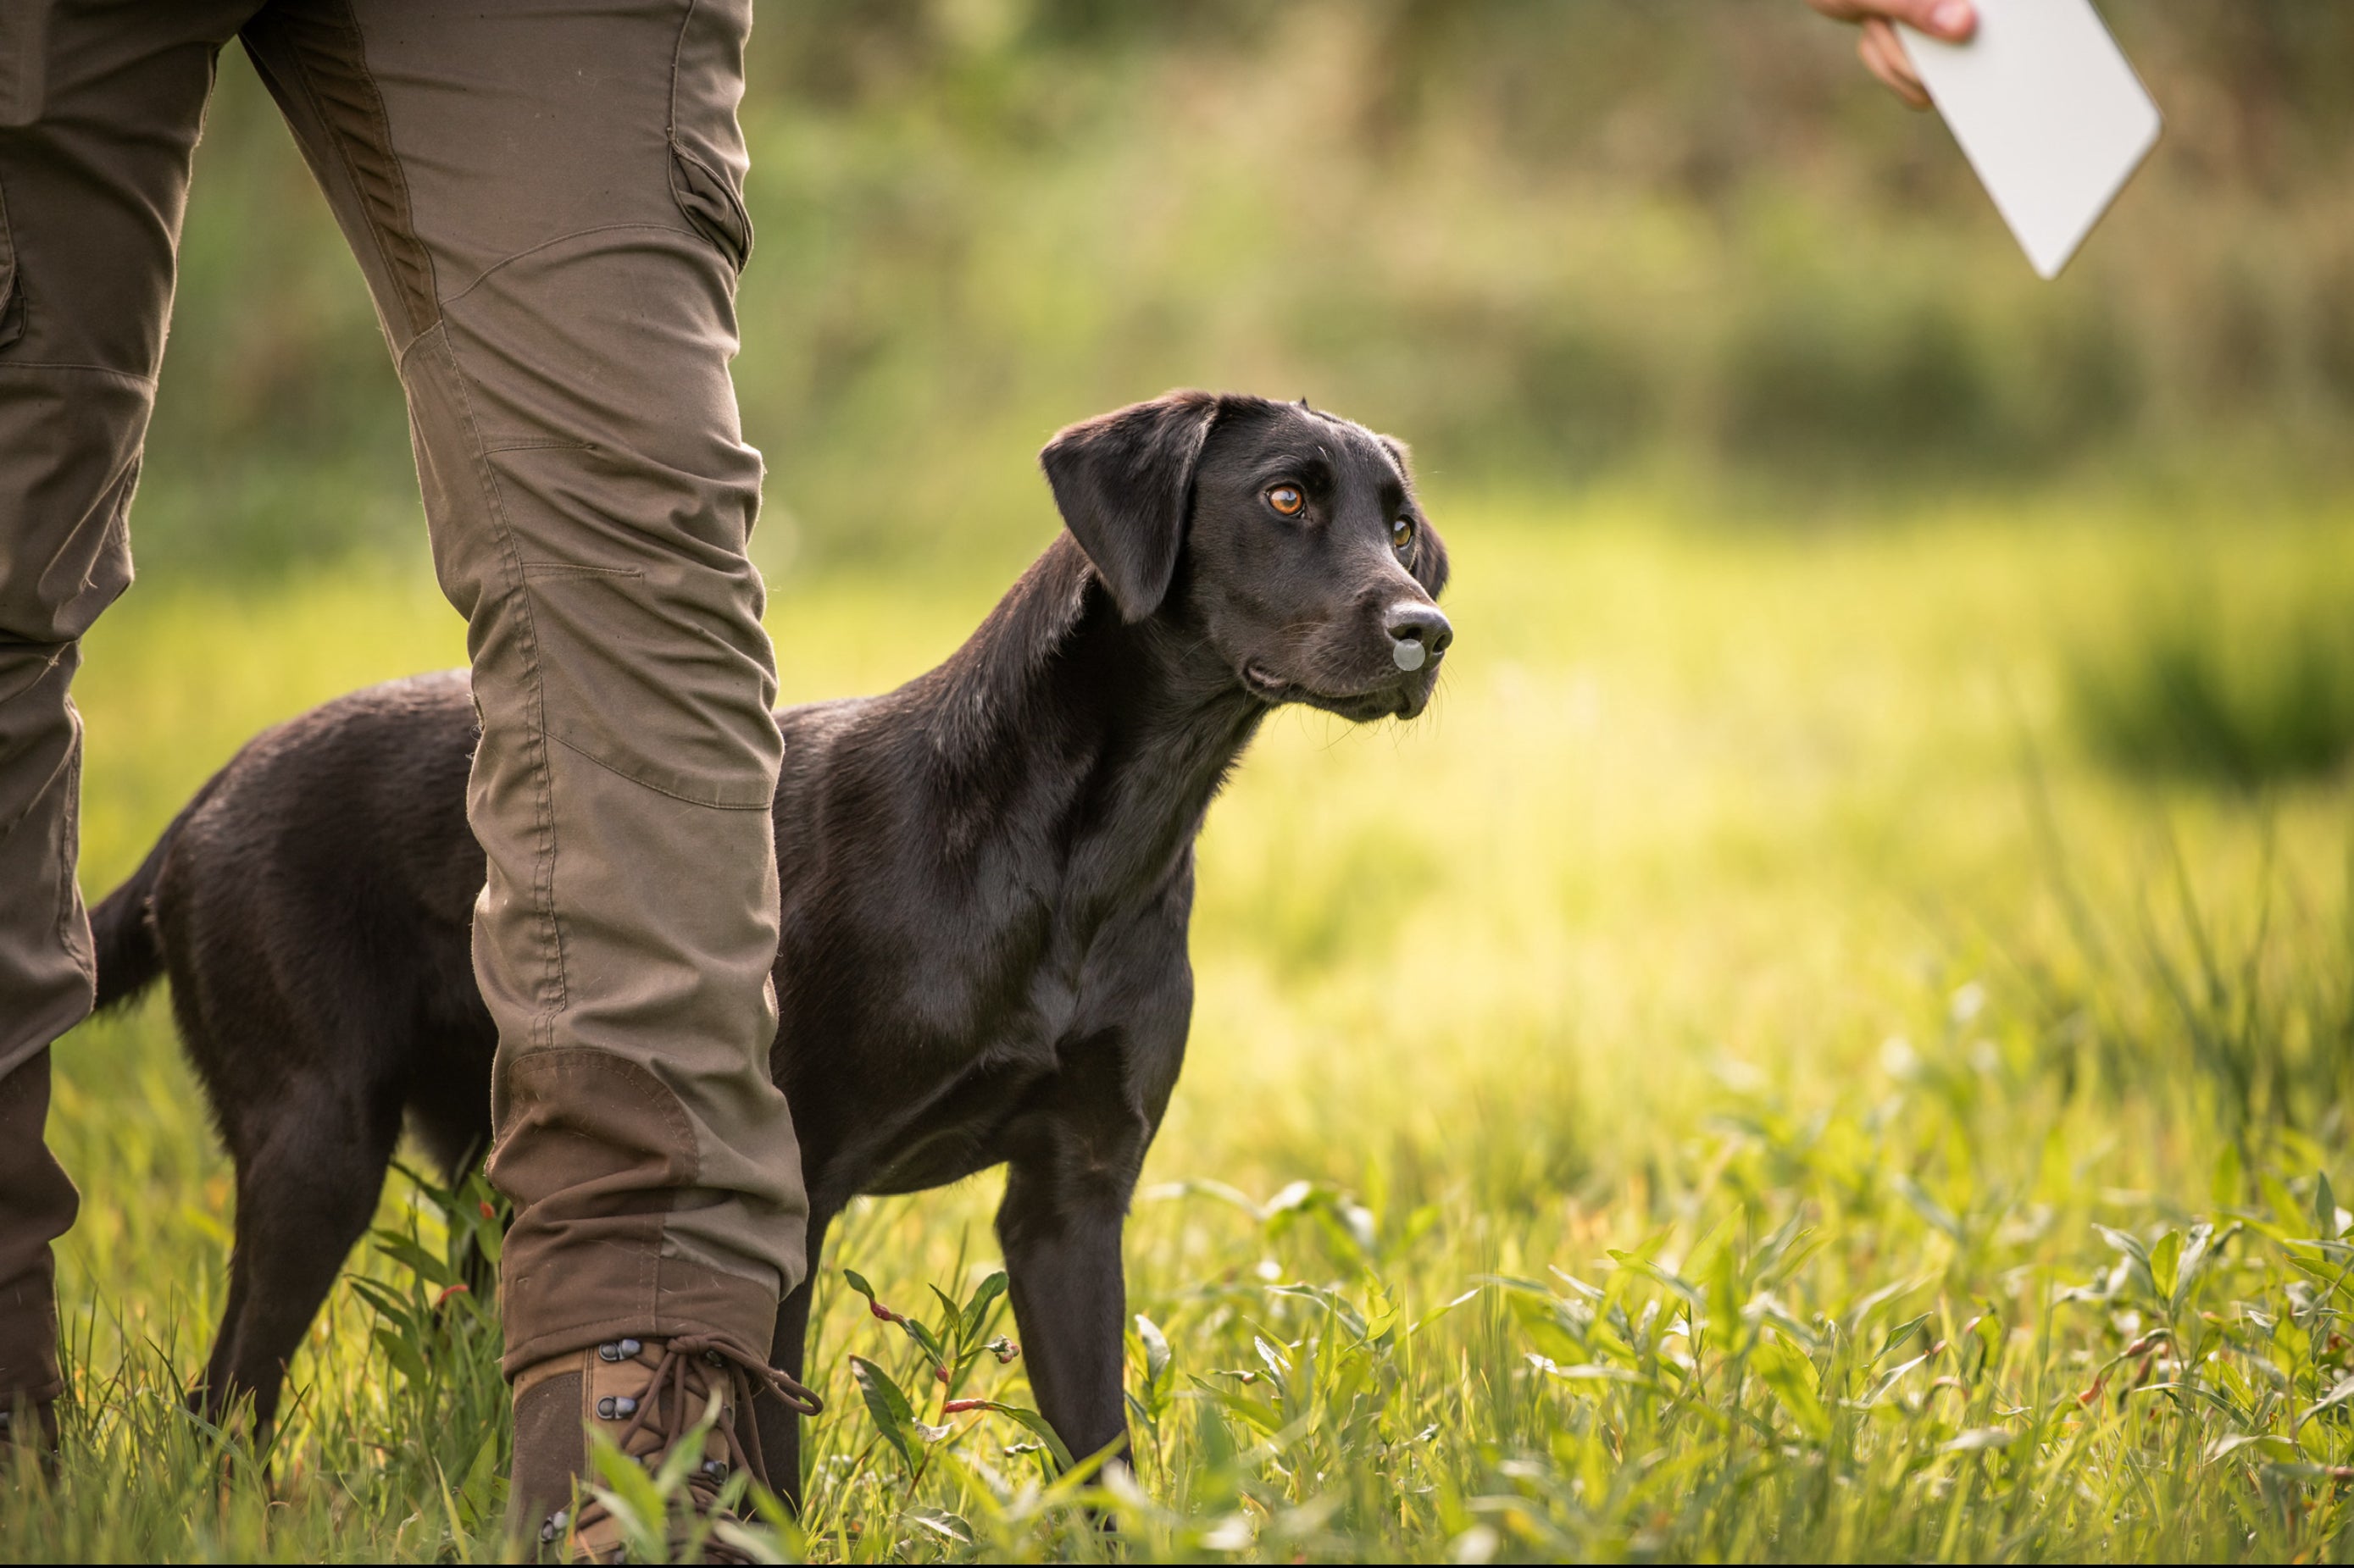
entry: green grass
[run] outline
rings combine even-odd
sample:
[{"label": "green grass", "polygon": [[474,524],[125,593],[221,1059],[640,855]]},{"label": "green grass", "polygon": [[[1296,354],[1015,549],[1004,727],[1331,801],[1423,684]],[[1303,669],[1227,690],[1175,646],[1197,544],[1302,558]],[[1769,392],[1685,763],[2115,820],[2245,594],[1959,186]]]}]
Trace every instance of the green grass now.
[{"label": "green grass", "polygon": [[[1569,510],[1495,502],[1447,509],[1459,640],[1441,701],[1420,725],[1358,731],[1310,715],[1275,723],[1214,815],[1202,851],[1193,1054],[1129,1227],[1136,1486],[1045,1480],[1049,1456],[1018,1417],[980,1408],[941,1419],[928,1351],[844,1283],[854,1268],[893,1308],[939,1322],[930,1285],[967,1300],[993,1269],[993,1181],[856,1208],[824,1260],[812,1375],[832,1408],[813,1427],[806,1528],[765,1538],[817,1558],[2342,1558],[2354,1445],[2354,1252],[2338,1203],[2354,1034],[2345,775],[2298,771],[2258,792],[2115,766],[2073,695],[2078,668],[2125,668],[2163,637],[2154,587],[2296,611],[2250,617],[2253,637],[2348,603],[2354,545],[2342,515],[2149,522],[2099,505],[1897,517],[1870,531],[1746,535],[1659,524],[1642,499],[1596,492]],[[52,1135],[86,1197],[62,1265],[78,1389],[63,1478],[0,1506],[0,1557],[471,1559],[501,1550],[495,1328],[472,1296],[441,1297],[456,1198],[392,1184],[382,1223],[417,1250],[364,1246],[294,1374],[294,1409],[267,1457],[178,1413],[179,1383],[209,1345],[229,1230],[227,1173],[159,1006],[65,1043]],[[429,587],[398,575],[299,580],[250,596],[143,588],[99,630],[80,690],[90,724],[88,883],[109,886],[197,782],[255,728],[361,683],[458,659],[460,630]],[[789,698],[879,687],[951,647],[998,585],[836,577],[783,586],[775,607]],[[959,1395],[1029,1405],[1022,1368],[979,1349],[1011,1320],[961,1323]],[[1107,1538],[1073,1508],[1087,1496],[1122,1520]]]}]

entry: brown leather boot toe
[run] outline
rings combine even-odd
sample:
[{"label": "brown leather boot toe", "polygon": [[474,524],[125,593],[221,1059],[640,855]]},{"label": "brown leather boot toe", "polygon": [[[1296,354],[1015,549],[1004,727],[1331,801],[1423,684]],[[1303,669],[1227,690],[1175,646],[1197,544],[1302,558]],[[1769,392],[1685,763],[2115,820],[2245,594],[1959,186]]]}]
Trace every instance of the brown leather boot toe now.
[{"label": "brown leather boot toe", "polygon": [[[664,1525],[674,1554],[695,1544],[704,1561],[731,1563],[751,1560],[705,1528],[732,1475],[747,1470],[755,1480],[766,1480],[751,1405],[757,1388],[769,1387],[801,1414],[816,1414],[822,1403],[790,1377],[713,1336],[682,1335],[666,1340],[623,1338],[530,1366],[514,1382],[515,1446],[511,1489],[513,1518],[526,1544],[567,1562],[626,1561],[629,1547],[620,1521],[593,1496],[588,1433],[599,1432],[650,1471],[658,1471],[681,1441],[699,1441],[703,1450]],[[707,1425],[704,1423],[716,1399],[719,1409]]]}]

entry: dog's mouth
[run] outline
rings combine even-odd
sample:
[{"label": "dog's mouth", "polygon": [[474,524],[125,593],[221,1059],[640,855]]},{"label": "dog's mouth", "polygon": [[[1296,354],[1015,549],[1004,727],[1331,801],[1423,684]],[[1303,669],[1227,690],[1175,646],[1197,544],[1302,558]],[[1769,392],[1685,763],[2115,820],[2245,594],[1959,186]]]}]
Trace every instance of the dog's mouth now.
[{"label": "dog's mouth", "polygon": [[1244,685],[1253,695],[1272,707],[1294,702],[1323,710],[1355,722],[1368,722],[1384,717],[1414,718],[1427,704],[1437,673],[1435,664],[1426,676],[1403,680],[1352,693],[1328,693],[1280,676],[1255,659],[1244,663],[1240,673]]}]

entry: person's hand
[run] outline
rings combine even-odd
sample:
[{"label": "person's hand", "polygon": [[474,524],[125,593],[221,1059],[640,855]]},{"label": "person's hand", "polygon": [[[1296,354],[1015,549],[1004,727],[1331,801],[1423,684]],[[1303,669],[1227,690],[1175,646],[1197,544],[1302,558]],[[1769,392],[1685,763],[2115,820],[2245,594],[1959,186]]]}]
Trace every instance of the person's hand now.
[{"label": "person's hand", "polygon": [[1975,32],[1978,17],[1970,0],[1808,0],[1816,11],[1835,20],[1861,24],[1859,54],[1866,67],[1912,108],[1924,111],[1932,105],[1928,95],[1906,55],[1892,24],[1898,19],[1932,37],[1952,44],[1965,41]]}]

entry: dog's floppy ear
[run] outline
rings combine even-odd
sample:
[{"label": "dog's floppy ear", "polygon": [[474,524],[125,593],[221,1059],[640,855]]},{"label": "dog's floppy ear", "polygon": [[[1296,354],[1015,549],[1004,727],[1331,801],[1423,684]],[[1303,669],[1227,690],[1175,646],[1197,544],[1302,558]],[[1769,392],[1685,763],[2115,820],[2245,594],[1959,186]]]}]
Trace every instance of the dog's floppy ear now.
[{"label": "dog's floppy ear", "polygon": [[1044,447],[1040,459],[1062,516],[1107,587],[1125,620],[1140,621],[1159,609],[1172,578],[1189,513],[1195,467],[1220,406],[1216,394],[1180,389],[1066,428]]}]

